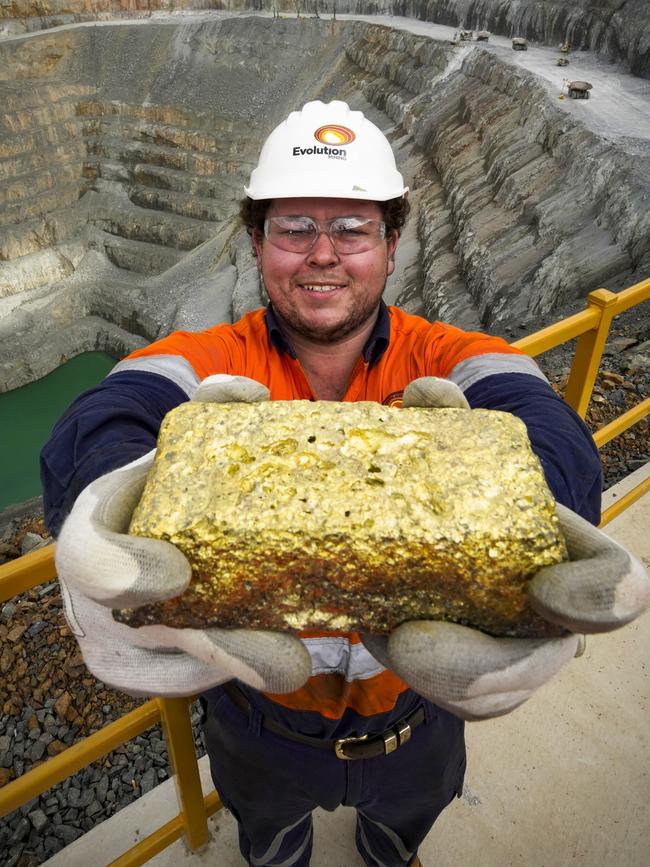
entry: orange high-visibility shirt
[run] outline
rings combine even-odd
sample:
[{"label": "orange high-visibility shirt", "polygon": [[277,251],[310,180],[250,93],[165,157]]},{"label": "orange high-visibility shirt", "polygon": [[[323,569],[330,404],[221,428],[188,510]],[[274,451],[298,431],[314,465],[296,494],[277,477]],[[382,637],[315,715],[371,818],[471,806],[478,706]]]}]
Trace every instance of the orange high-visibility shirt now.
[{"label": "orange high-visibility shirt", "polygon": [[[198,382],[216,372],[246,376],[268,386],[273,400],[315,399],[300,362],[288,352],[279,351],[272,343],[266,321],[266,310],[258,309],[231,326],[222,324],[200,333],[178,332],[130,355],[126,363],[132,369],[134,361],[165,360],[159,371],[168,377],[176,364],[180,368],[188,361]],[[527,372],[531,360],[500,339],[477,333],[469,333],[441,323],[433,324],[395,308],[388,308],[391,339],[375,365],[360,356],[352,372],[343,401],[376,401],[383,404],[400,405],[404,388],[409,382],[424,375],[446,377],[463,362],[495,353],[502,359],[505,353],[518,363],[523,362]],[[383,713],[393,707],[400,693],[408,688],[402,680],[376,662],[365,649],[357,634],[308,631],[300,634],[312,656],[314,674],[304,687],[292,693],[268,695],[276,702],[293,709],[316,711],[332,719],[340,718],[347,707],[365,716]],[[123,362],[116,370],[127,368]]]}]

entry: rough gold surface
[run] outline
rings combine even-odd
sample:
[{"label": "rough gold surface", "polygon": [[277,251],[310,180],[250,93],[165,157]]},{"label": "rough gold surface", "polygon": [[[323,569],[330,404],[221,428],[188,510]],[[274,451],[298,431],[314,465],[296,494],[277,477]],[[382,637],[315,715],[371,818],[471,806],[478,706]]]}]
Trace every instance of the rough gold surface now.
[{"label": "rough gold surface", "polygon": [[129,532],[169,540],[185,553],[193,567],[192,585],[174,600],[116,614],[130,625],[161,622],[174,626],[244,626],[291,630],[315,628],[385,632],[402,622],[422,617],[462,622],[498,635],[545,635],[559,632],[527,608],[525,582],[541,567],[566,558],[552,498],[521,421],[509,414],[484,410],[388,408],[375,403],[277,402],[254,404],[185,403],[167,415],[159,437],[157,456]]}]

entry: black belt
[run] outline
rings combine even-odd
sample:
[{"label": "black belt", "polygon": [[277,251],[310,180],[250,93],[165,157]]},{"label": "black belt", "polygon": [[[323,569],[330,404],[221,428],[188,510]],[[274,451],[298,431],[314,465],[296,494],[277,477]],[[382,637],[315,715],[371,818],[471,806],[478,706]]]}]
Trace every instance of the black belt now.
[{"label": "black belt", "polygon": [[[396,723],[393,727],[378,735],[368,735],[330,740],[307,736],[295,733],[262,716],[262,727],[287,739],[319,749],[333,751],[338,758],[344,760],[366,759],[391,754],[410,739],[412,731],[425,720],[424,708],[420,706],[413,713]],[[229,682],[223,685],[223,689],[234,705],[247,714],[250,709],[250,703],[235,683]]]}]

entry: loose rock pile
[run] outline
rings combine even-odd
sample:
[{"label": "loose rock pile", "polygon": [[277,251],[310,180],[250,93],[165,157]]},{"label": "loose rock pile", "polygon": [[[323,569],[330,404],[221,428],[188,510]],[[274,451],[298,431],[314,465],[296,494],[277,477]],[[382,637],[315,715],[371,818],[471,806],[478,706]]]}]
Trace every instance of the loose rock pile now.
[{"label": "loose rock pile", "polygon": [[[140,705],[144,700],[129,697],[96,680],[87,672],[75,641],[64,620],[58,583],[54,581],[37,587],[5,603],[0,609],[0,676],[3,687],[0,714],[0,787]],[[159,725],[155,726],[6,817],[0,824],[0,852],[4,853],[3,867],[35,867],[99,823],[144,794],[169,776],[168,750]],[[200,709],[193,705],[192,714],[197,755],[205,753],[199,734]],[[14,547],[21,548],[28,532],[37,536],[38,522],[32,521],[14,537]]]}]

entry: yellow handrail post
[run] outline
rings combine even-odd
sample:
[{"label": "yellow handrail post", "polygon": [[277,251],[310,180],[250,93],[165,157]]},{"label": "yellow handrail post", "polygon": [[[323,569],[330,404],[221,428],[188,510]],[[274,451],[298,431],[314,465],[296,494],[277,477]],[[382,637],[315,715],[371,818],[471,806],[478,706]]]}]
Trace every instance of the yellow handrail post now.
[{"label": "yellow handrail post", "polygon": [[581,417],[585,417],[613,317],[617,311],[618,295],[606,289],[597,289],[588,295],[588,308],[600,309],[600,318],[596,327],[586,332],[579,338],[564,398],[567,403],[572,406]]},{"label": "yellow handrail post", "polygon": [[56,577],[56,567],[54,557],[55,545],[48,545],[35,551],[30,552],[12,561],[0,565],[0,603],[37,585],[51,580]]},{"label": "yellow handrail post", "polygon": [[190,849],[196,850],[206,844],[209,836],[206,811],[198,768],[190,717],[189,699],[185,698],[164,699],[159,698],[163,728],[167,742],[169,758],[175,777],[178,799],[185,831],[186,841]]}]

